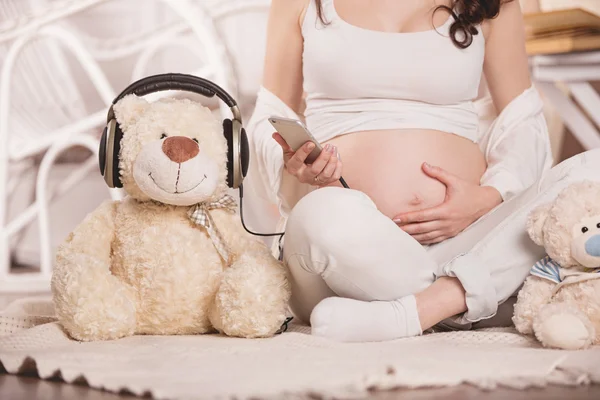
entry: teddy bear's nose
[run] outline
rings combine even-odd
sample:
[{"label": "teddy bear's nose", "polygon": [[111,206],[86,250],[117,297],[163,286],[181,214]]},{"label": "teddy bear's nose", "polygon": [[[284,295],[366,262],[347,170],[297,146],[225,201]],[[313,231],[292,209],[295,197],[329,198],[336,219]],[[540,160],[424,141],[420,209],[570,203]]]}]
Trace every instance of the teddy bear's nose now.
[{"label": "teddy bear's nose", "polygon": [[199,152],[199,147],[197,143],[188,137],[180,136],[175,136],[166,138],[162,145],[162,150],[167,157],[174,162],[182,163],[196,156]]},{"label": "teddy bear's nose", "polygon": [[587,254],[595,257],[600,257],[600,235],[594,235],[586,241],[585,245],[585,249]]}]

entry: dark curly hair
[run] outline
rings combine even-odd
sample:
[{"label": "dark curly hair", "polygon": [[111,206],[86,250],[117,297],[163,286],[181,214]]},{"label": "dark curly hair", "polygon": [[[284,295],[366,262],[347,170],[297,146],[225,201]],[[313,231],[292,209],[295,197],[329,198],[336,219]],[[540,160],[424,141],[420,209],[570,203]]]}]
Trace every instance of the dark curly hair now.
[{"label": "dark curly hair", "polygon": [[[471,44],[473,40],[473,36],[479,34],[475,26],[481,23],[485,20],[496,18],[499,14],[501,5],[514,0],[453,0],[452,6],[441,5],[436,7],[434,12],[441,9],[450,12],[454,18],[454,22],[450,25],[450,36],[453,43],[458,47],[462,49],[468,48]],[[323,24],[328,24],[324,19],[322,5],[322,0],[315,0],[317,7],[318,16]],[[458,15],[453,10],[459,10]]]}]

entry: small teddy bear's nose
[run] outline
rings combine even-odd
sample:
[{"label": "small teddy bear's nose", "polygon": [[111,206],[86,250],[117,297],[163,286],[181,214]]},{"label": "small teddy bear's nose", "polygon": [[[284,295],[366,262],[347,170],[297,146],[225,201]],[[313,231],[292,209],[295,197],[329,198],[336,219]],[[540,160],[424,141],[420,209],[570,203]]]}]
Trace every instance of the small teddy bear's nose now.
[{"label": "small teddy bear's nose", "polygon": [[586,253],[591,256],[598,257],[600,257],[600,235],[594,235],[586,241],[585,246]]},{"label": "small teddy bear's nose", "polygon": [[166,138],[162,145],[162,150],[167,157],[174,162],[182,163],[196,156],[199,152],[199,147],[197,143],[188,137],[180,136],[175,136]]}]

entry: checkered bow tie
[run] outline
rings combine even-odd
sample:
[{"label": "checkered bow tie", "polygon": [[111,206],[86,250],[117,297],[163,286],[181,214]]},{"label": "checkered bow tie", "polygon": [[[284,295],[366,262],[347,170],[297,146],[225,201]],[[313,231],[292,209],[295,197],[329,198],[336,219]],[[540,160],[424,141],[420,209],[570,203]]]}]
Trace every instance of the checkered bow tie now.
[{"label": "checkered bow tie", "polygon": [[192,222],[205,228],[211,239],[215,247],[225,262],[229,262],[229,249],[217,228],[209,212],[212,209],[224,209],[232,213],[236,211],[236,204],[235,200],[232,196],[225,194],[218,200],[211,202],[205,202],[199,203],[190,208],[188,215]]}]

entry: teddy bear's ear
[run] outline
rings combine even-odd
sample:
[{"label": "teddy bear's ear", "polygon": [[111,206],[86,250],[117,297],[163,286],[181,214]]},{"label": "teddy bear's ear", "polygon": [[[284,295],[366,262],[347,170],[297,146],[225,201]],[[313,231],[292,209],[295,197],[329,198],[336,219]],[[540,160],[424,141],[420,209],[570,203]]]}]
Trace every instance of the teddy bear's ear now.
[{"label": "teddy bear's ear", "polygon": [[542,246],[544,245],[543,230],[544,224],[549,214],[552,204],[546,204],[539,206],[529,213],[526,225],[527,232],[532,240],[538,245]]},{"label": "teddy bear's ear", "polygon": [[149,107],[150,103],[143,98],[139,97],[134,94],[129,94],[120,99],[113,107],[117,121],[122,125],[126,126],[135,124],[139,118],[146,110]]}]

